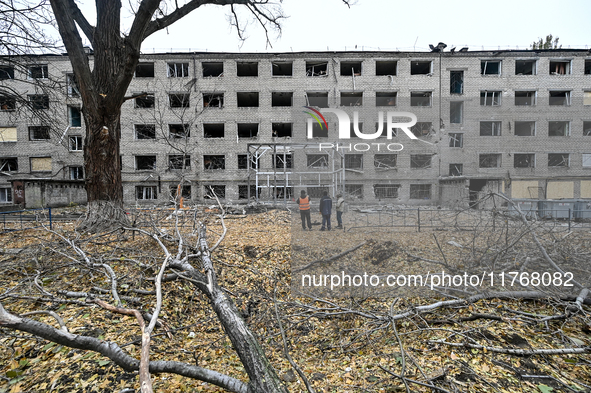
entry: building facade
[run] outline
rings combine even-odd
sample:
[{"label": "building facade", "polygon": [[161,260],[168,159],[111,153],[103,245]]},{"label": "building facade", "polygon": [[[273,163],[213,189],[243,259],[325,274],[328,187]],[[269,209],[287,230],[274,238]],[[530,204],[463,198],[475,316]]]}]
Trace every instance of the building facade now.
[{"label": "building facade", "polygon": [[[315,52],[258,54],[228,53],[172,53],[143,55],[127,93],[131,97],[122,107],[121,155],[125,203],[130,204],[157,204],[170,202],[180,192],[187,203],[210,201],[214,194],[224,201],[288,201],[303,188],[314,198],[327,189],[333,195],[342,191],[351,202],[417,205],[467,205],[489,191],[501,191],[512,197],[538,199],[591,198],[591,53],[586,50],[546,50],[474,51],[464,50],[452,52]],[[67,56],[38,56],[19,60],[19,66],[0,60],[0,204],[22,204],[14,184],[17,178],[26,195],[27,181],[63,180],[83,182],[84,121],[80,113],[81,101]],[[388,136],[388,117],[401,122],[401,112],[414,114],[418,121],[410,130],[418,139],[412,139],[400,128]],[[370,139],[359,137],[352,124],[349,138],[344,138],[332,109],[343,110],[363,134],[373,134]],[[311,108],[319,111],[326,121],[311,116]],[[12,92],[19,94],[23,101],[13,98]]]}]

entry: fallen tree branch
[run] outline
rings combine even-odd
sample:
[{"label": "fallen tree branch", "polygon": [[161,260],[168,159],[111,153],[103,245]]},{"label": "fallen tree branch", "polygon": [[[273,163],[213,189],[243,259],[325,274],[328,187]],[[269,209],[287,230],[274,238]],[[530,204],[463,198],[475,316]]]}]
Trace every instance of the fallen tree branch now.
[{"label": "fallen tree branch", "polygon": [[64,331],[64,332],[68,332],[67,326],[65,324],[63,320],[58,314],[53,311],[44,310],[40,310],[38,311],[33,311],[21,314],[21,316],[40,315],[49,315],[53,317],[58,323],[60,327],[60,329]]},{"label": "fallen tree branch", "polygon": [[551,355],[574,354],[582,354],[591,352],[591,347],[572,348],[552,349],[536,349],[530,350],[493,347],[478,344],[462,343],[453,343],[442,340],[428,340],[429,343],[436,344],[442,344],[455,347],[464,347],[489,351],[492,352],[505,354],[522,356],[539,355]]},{"label": "fallen tree branch", "polygon": [[[114,342],[102,340],[93,337],[83,336],[65,332],[46,324],[25,318],[21,318],[6,311],[0,302],[0,326],[29,333],[67,347],[97,352],[108,358],[128,372],[139,370],[139,361],[126,353]],[[176,361],[149,361],[149,371],[154,374],[165,373],[171,373],[207,382],[221,387],[235,393],[248,393],[247,385],[238,379],[204,368]]]},{"label": "fallen tree branch", "polygon": [[311,262],[304,266],[299,268],[293,269],[293,272],[299,272],[304,270],[316,264],[329,262],[340,258],[345,255],[354,251],[361,247],[367,243],[367,241],[365,241],[351,248],[333,256],[325,259],[316,260]]}]

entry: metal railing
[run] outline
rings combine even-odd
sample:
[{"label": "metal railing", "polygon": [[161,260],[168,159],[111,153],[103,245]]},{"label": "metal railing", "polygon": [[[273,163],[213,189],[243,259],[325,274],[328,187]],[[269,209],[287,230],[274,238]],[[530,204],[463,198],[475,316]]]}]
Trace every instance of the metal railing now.
[{"label": "metal railing", "polygon": [[45,209],[35,209],[0,212],[0,234],[14,231],[18,231],[42,227],[43,225],[48,226],[51,230],[53,225],[52,212],[51,208]]}]

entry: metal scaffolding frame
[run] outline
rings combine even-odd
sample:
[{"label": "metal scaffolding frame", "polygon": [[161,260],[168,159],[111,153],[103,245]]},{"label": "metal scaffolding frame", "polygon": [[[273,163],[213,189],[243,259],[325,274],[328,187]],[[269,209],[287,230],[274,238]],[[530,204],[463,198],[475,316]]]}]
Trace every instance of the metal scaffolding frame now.
[{"label": "metal scaffolding frame", "polygon": [[[295,193],[295,187],[303,188],[320,187],[328,188],[331,196],[335,197],[338,192],[344,193],[345,179],[344,153],[333,146],[329,149],[323,149],[322,154],[327,154],[328,158],[326,167],[308,171],[297,170],[293,154],[297,151],[312,151],[319,152],[319,143],[248,143],[247,148],[248,176],[248,200],[252,199],[251,188],[254,182],[255,190],[254,198],[257,202],[264,201],[272,201],[275,206],[280,197],[285,205],[288,200],[288,193],[289,187]],[[260,164],[265,161],[260,158],[266,155],[271,155],[271,167],[265,167]],[[262,199],[260,194],[262,190],[266,190]]]}]

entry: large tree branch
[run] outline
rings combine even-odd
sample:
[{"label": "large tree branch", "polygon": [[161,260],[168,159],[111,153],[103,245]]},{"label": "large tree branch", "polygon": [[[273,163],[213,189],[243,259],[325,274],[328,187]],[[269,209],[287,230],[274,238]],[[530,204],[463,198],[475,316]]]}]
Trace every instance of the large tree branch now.
[{"label": "large tree branch", "polygon": [[[139,370],[140,362],[125,352],[114,342],[101,340],[96,338],[68,333],[45,324],[30,319],[18,317],[6,311],[0,302],[0,326],[29,333],[67,347],[97,352],[108,358],[128,372]],[[247,393],[247,385],[242,381],[214,371],[176,361],[150,361],[149,366],[149,371],[154,374],[165,373],[171,373],[207,382],[219,386],[232,392],[241,393]]]},{"label": "large tree branch", "polygon": [[69,0],[69,5],[71,9],[73,18],[89,41],[93,44],[94,38],[94,27],[90,24],[82,13],[77,5],[73,0]]}]

